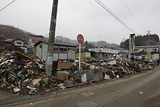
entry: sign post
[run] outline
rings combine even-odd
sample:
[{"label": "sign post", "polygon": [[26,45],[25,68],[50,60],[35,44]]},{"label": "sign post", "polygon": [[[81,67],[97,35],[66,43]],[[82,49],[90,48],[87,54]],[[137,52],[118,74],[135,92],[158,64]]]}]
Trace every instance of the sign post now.
[{"label": "sign post", "polygon": [[79,73],[81,70],[81,44],[79,44]]},{"label": "sign post", "polygon": [[77,39],[77,40],[79,44],[79,73],[81,70],[81,45],[84,41],[84,38],[82,34],[78,34]]}]

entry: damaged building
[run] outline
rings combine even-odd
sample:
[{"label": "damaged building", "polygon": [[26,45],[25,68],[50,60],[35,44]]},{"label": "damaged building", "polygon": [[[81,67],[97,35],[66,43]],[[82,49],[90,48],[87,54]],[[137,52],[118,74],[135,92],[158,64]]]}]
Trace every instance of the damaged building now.
[{"label": "damaged building", "polygon": [[6,50],[7,49],[11,51],[19,51],[27,53],[27,47],[25,41],[20,39],[8,39],[0,41],[0,51]]},{"label": "damaged building", "polygon": [[137,59],[141,59],[143,57],[147,58],[148,57],[149,58],[150,56],[153,60],[158,59],[159,59],[159,57],[160,53],[159,55],[160,49],[160,45],[153,45],[149,46],[135,46],[135,56]]},{"label": "damaged building", "polygon": [[[69,44],[63,43],[55,43],[54,49],[53,58],[54,61],[61,60],[73,60],[74,62],[75,58],[76,45]],[[35,55],[39,57],[41,59],[46,61],[48,46],[48,44],[49,43],[40,41],[34,45],[35,49]]]},{"label": "damaged building", "polygon": [[112,57],[114,54],[118,54],[118,50],[117,49],[105,48],[101,48],[103,47],[99,48],[92,48],[88,50],[91,52],[91,56],[98,59],[104,59]]}]

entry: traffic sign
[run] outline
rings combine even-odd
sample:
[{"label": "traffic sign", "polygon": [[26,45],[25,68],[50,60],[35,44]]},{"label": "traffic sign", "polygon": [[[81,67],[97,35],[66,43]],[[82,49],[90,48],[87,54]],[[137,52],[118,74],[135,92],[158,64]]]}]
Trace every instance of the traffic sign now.
[{"label": "traffic sign", "polygon": [[84,42],[84,38],[82,34],[78,34],[77,39],[77,41],[80,43],[78,44],[82,44]]}]

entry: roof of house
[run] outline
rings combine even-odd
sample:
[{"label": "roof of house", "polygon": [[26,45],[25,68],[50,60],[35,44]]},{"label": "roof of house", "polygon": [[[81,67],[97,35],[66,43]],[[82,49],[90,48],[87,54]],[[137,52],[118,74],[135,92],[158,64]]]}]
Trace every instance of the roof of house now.
[{"label": "roof of house", "polygon": [[43,36],[39,35],[30,35],[30,37],[33,43],[36,43],[40,41],[45,41],[45,38]]},{"label": "roof of house", "polygon": [[25,42],[24,40],[20,39],[13,39],[12,42],[19,40]]},{"label": "roof of house", "polygon": [[10,44],[15,45],[11,42],[7,41],[1,41],[0,39],[0,44],[3,43],[8,44]]},{"label": "roof of house", "polygon": [[12,39],[6,39],[3,41],[8,42],[12,42],[14,40]]},{"label": "roof of house", "polygon": [[[63,46],[76,47],[76,45],[72,44],[62,43],[56,42],[55,45],[59,46]],[[42,41],[37,42],[34,46],[36,46],[40,44],[40,43],[44,43],[48,44],[49,43]]]},{"label": "roof of house", "polygon": [[17,40],[23,41],[25,46],[26,45],[27,45],[26,41],[22,39],[6,39],[2,41],[8,42],[12,42],[12,43]]}]

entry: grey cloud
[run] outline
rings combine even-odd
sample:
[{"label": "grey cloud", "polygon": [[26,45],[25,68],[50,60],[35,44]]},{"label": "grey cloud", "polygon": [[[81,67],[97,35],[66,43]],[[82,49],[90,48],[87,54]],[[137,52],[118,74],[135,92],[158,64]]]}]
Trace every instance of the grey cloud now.
[{"label": "grey cloud", "polygon": [[[124,38],[128,38],[128,36],[131,32],[129,31],[122,25],[110,15],[104,11],[101,7],[96,4],[94,0],[59,0],[58,16],[57,21],[57,28],[56,35],[61,35],[72,39],[76,39],[76,35],[81,32],[85,36],[85,40],[91,41],[106,40],[107,42],[120,43]],[[17,0],[14,4],[4,11],[0,13],[0,24],[4,24],[13,25],[20,28],[33,33],[47,35],[49,31],[52,2],[52,0]],[[160,15],[159,8],[160,0],[102,0],[108,7],[128,25],[133,29],[139,34],[145,34],[146,30],[150,30],[154,33],[160,34],[159,28],[160,22],[159,23]],[[1,2],[0,2],[0,8],[6,4]],[[137,22],[135,16],[136,16],[139,21],[141,25]],[[126,6],[130,8],[133,13],[131,13]],[[145,26],[147,28],[145,29],[141,26]]]}]

